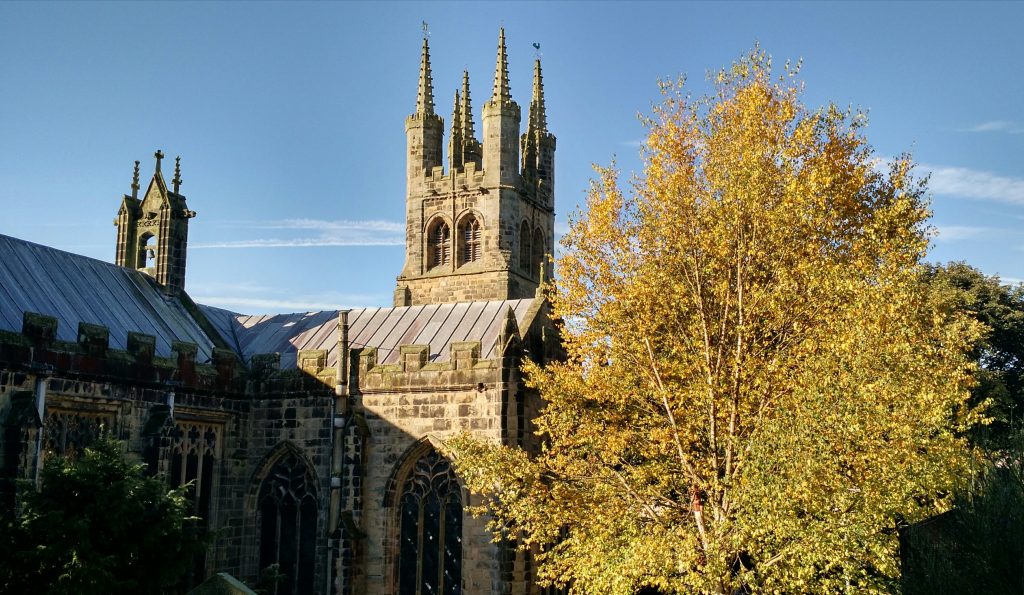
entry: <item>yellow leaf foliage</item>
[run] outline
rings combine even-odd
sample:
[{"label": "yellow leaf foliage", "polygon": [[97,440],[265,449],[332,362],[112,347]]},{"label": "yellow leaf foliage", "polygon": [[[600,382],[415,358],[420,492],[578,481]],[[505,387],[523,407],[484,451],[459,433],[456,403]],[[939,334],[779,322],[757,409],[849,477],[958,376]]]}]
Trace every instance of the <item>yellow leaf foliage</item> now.
[{"label": "yellow leaf foliage", "polygon": [[795,71],[773,79],[769,57],[757,49],[715,77],[715,94],[695,99],[685,94],[683,82],[662,85],[663,101],[649,118],[644,171],[624,193],[614,168],[599,168],[585,207],[564,238],[552,308],[565,322],[566,362],[524,370],[547,404],[536,424],[545,440],[543,451],[532,459],[520,450],[459,437],[449,445],[461,475],[473,490],[484,493],[497,528],[522,536],[521,544],[541,549],[539,575],[581,593],[629,594],[644,584],[679,593],[731,593],[743,585],[755,592],[890,592],[898,587],[897,525],[941,512],[972,458],[961,433],[980,416],[966,407],[972,369],[967,354],[979,328],[955,311],[953,294],[930,289],[918,280],[928,241],[926,186],[912,177],[910,157],[899,157],[884,172],[864,136],[865,117],[834,106],[813,110],[802,104]]}]

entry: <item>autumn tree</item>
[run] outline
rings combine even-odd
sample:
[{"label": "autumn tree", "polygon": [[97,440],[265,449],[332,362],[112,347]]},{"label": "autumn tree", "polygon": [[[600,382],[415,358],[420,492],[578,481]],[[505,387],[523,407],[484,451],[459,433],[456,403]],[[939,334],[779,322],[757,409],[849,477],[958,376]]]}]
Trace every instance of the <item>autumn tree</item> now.
[{"label": "autumn tree", "polygon": [[956,310],[953,292],[933,289],[920,281],[928,240],[926,186],[912,176],[912,161],[904,155],[883,167],[864,137],[864,115],[831,105],[817,110],[803,105],[795,68],[773,76],[769,57],[757,49],[713,77],[714,93],[696,99],[687,94],[684,81],[663,85],[663,100],[649,119],[643,173],[624,191],[614,168],[599,169],[584,211],[573,218],[557,266],[560,276],[550,301],[563,322],[567,361],[546,366],[526,365],[527,378],[547,403],[536,423],[545,445],[534,458],[521,450],[461,437],[448,443],[460,474],[473,491],[484,493],[497,530],[540,552],[538,574],[577,593],[632,593],[643,587],[678,593],[791,592],[886,592],[900,588],[896,527],[942,511],[970,461],[963,432],[979,415],[967,405],[972,366],[967,354],[978,332],[977,324]]}]

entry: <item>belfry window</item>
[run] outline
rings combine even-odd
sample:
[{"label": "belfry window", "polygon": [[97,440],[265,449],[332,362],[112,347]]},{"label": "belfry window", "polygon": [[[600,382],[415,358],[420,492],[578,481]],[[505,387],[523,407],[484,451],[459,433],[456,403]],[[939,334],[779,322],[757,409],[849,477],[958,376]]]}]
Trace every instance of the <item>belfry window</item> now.
[{"label": "belfry window", "polygon": [[428,269],[432,269],[436,267],[449,264],[451,257],[451,234],[448,225],[443,220],[439,220],[429,228],[428,235]]},{"label": "belfry window", "polygon": [[314,480],[303,461],[295,453],[289,453],[281,458],[273,467],[261,485],[258,498],[259,564],[261,571],[275,564],[283,578],[268,591],[273,595],[296,595],[314,592],[313,578],[317,535],[317,503]]},{"label": "belfry window", "polygon": [[531,233],[528,223],[524,221],[521,226],[520,235],[520,241],[519,262],[520,270],[526,273],[530,272],[531,266]]},{"label": "belfry window", "polygon": [[471,216],[464,221],[461,226],[462,254],[462,264],[474,262],[480,259],[481,253],[481,234],[480,225],[477,219]]},{"label": "belfry window", "polygon": [[417,461],[403,487],[400,506],[399,595],[461,595],[462,529],[462,507],[461,488],[449,462],[432,449]]},{"label": "belfry window", "polygon": [[139,269],[154,268],[156,264],[157,237],[152,234],[145,234],[139,238],[138,245],[138,254],[137,265]]}]

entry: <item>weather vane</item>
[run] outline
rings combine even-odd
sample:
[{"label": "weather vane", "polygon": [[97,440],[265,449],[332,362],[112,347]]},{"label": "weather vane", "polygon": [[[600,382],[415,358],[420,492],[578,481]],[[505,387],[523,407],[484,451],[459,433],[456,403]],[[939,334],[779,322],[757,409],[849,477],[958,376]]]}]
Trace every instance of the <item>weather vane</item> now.
[{"label": "weather vane", "polygon": [[421,25],[424,38],[428,38],[430,34],[428,25],[427,21],[423,20]]},{"label": "weather vane", "polygon": [[535,51],[535,58],[539,60],[542,56],[542,54],[540,50],[540,46],[541,47],[539,42],[533,42],[532,45]]}]

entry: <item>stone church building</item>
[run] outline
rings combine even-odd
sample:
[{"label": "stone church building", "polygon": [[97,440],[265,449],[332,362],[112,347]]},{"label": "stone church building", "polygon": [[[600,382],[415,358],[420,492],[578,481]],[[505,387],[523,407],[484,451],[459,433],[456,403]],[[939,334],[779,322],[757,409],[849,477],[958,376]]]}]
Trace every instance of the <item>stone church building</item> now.
[{"label": "stone church building", "polygon": [[128,454],[175,486],[192,481],[191,503],[216,538],[190,580],[193,585],[216,572],[227,572],[252,585],[275,563],[285,578],[276,585],[276,594],[432,594],[539,593],[531,581],[531,559],[509,542],[494,542],[485,518],[474,518],[465,509],[480,502],[468,493],[437,445],[462,430],[487,440],[533,448],[530,424],[540,400],[523,386],[518,369],[525,356],[542,362],[561,355],[558,332],[540,292],[553,243],[555,138],[547,129],[540,61],[536,62],[524,133],[520,107],[510,96],[504,36],[501,32],[492,89],[482,108],[481,139],[477,139],[467,73],[456,95],[443,162],[444,121],[435,111],[428,43],[424,39],[414,113],[407,117],[406,261],[398,276],[393,306],[292,314],[243,315],[193,302],[186,290],[188,228],[195,215],[181,193],[180,161],[168,186],[159,150],[149,185],[141,186],[137,161],[130,193],[119,199],[115,264],[0,235],[0,509],[16,507],[15,480],[35,478],[50,457],[82,450],[105,428],[127,444]]}]

